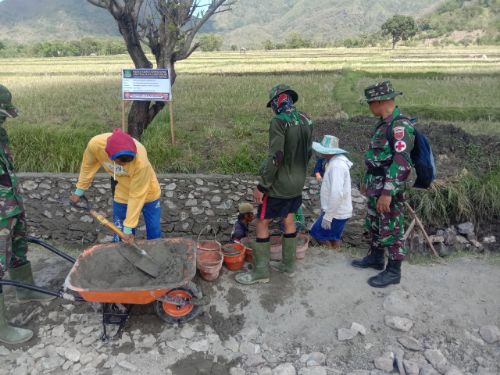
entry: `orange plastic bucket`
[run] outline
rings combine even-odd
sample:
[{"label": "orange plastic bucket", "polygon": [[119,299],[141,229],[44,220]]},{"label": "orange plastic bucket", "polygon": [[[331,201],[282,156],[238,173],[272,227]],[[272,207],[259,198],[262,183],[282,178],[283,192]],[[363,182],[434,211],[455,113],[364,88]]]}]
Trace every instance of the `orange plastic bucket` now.
[{"label": "orange plastic bucket", "polygon": [[253,252],[252,248],[254,243],[255,243],[255,239],[250,237],[245,237],[241,239],[241,244],[245,246],[245,261],[249,263],[253,263]]},{"label": "orange plastic bucket", "polygon": [[232,244],[228,244],[223,246],[222,250],[224,255],[224,264],[228,269],[233,271],[240,270],[243,266],[245,258],[245,253],[246,249],[245,246],[239,243],[234,243]]}]

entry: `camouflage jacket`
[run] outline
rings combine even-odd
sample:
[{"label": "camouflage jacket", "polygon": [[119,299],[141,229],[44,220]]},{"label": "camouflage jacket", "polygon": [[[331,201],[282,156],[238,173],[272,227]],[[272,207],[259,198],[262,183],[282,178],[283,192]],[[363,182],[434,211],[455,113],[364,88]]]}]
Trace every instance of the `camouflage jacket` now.
[{"label": "camouflage jacket", "polygon": [[17,178],[13,170],[13,162],[11,153],[7,141],[6,133],[4,128],[0,126],[0,131],[2,135],[0,143],[0,219],[5,219],[21,214],[24,209],[20,189],[17,182]]},{"label": "camouflage jacket", "polygon": [[[393,196],[404,191],[406,186],[406,182],[411,172],[412,164],[410,154],[413,148],[414,142],[414,128],[408,120],[404,119],[399,119],[393,122],[400,114],[400,110],[396,107],[394,113],[387,118],[381,120],[377,123],[374,134],[371,139],[369,147],[364,156],[367,170],[363,180],[366,187],[368,196],[373,196],[388,195]],[[392,129],[393,141],[392,148],[386,133],[391,125],[393,121]]]},{"label": "camouflage jacket", "polygon": [[293,198],[301,195],[306,178],[308,162],[312,154],[312,140],[313,122],[303,113],[293,109],[293,111],[274,115],[271,121],[269,132],[269,152],[268,157],[261,166],[260,173],[259,190],[268,193],[269,197],[282,198]]}]

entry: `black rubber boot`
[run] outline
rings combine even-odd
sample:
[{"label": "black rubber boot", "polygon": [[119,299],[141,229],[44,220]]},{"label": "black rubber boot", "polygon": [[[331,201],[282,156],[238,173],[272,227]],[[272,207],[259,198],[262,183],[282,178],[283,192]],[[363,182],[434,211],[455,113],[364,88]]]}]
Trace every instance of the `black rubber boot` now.
[{"label": "black rubber boot", "polygon": [[354,259],[351,263],[352,266],[358,268],[373,268],[377,270],[384,270],[385,263],[384,254],[384,250],[377,250],[371,249],[367,256],[363,258],[359,259]]},{"label": "black rubber boot", "polygon": [[401,265],[402,261],[391,260],[389,259],[386,269],[382,272],[377,275],[372,277],[368,279],[368,284],[373,287],[379,288],[383,288],[389,285],[394,284],[399,284],[401,277]]}]

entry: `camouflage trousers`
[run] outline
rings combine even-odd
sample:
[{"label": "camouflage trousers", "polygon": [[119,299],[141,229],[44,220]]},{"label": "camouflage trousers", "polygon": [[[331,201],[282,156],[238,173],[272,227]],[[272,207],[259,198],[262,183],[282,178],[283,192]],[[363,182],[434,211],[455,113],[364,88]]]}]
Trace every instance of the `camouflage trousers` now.
[{"label": "camouflage trousers", "polygon": [[369,196],[367,204],[367,214],[365,224],[371,235],[371,251],[383,251],[387,249],[390,259],[395,260],[404,260],[407,253],[407,249],[403,245],[402,239],[404,235],[404,198],[403,194],[398,194],[392,198],[389,213],[378,213],[376,209],[378,196]]},{"label": "camouflage trousers", "polygon": [[0,277],[1,279],[8,268],[15,268],[27,263],[27,254],[26,229],[27,227],[24,212],[16,216],[4,219],[0,219]]}]

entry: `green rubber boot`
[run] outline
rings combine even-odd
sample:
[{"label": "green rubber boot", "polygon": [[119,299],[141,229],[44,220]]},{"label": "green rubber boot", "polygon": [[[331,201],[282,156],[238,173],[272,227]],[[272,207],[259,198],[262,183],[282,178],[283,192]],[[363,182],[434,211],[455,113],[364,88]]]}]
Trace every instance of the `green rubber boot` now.
[{"label": "green rubber boot", "polygon": [[[55,296],[48,295],[34,291],[22,288],[16,288],[16,297],[18,302],[23,303],[34,301],[43,302],[47,302],[53,300]],[[28,262],[21,266],[14,268],[9,268],[9,273],[12,280],[18,281],[29,284],[34,285],[34,281],[30,262]]]},{"label": "green rubber boot", "polygon": [[0,292],[0,342],[11,345],[21,344],[29,340],[33,337],[33,333],[31,330],[10,326],[5,316],[5,311],[4,298],[3,293]]},{"label": "green rubber boot", "polygon": [[252,270],[247,272],[243,272],[236,274],[235,279],[237,282],[245,285],[249,285],[257,283],[265,283],[269,282],[269,268],[270,246],[270,241],[266,242],[254,242],[254,246],[252,250],[253,261],[253,265]]},{"label": "green rubber boot", "polygon": [[271,261],[270,264],[272,268],[280,272],[288,274],[289,277],[294,276],[295,268],[296,253],[297,241],[297,237],[288,237],[282,236],[282,261]]}]

